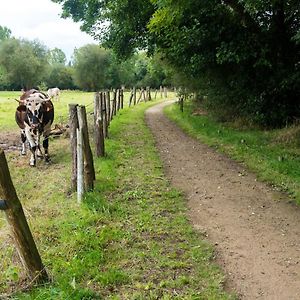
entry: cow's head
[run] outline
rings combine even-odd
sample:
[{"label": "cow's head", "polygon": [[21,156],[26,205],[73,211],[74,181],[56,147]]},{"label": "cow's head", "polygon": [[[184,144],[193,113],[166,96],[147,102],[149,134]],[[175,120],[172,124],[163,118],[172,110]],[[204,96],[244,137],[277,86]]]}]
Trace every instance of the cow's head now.
[{"label": "cow's head", "polygon": [[23,100],[26,107],[26,112],[29,124],[31,128],[36,129],[40,127],[41,127],[43,120],[43,114],[45,110],[45,105],[44,107],[45,102],[50,100],[50,98],[47,98],[44,94],[37,92],[39,93],[34,93],[29,95],[25,100]]}]

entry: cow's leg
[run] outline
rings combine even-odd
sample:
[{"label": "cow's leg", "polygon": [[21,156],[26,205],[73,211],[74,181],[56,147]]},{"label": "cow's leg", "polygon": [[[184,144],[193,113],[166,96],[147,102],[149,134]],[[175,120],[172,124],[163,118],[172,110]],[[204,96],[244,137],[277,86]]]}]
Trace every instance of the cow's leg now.
[{"label": "cow's leg", "polygon": [[37,158],[41,158],[40,159],[44,157],[42,151],[41,152],[40,141],[40,133],[38,133],[37,136],[36,140],[37,150]]},{"label": "cow's leg", "polygon": [[30,147],[31,154],[30,161],[30,166],[36,166],[36,148],[38,147],[34,146],[32,147]]},{"label": "cow's leg", "polygon": [[43,142],[44,153],[45,162],[47,162],[47,163],[51,161],[48,151],[49,143],[49,136],[45,136]]},{"label": "cow's leg", "polygon": [[29,142],[31,154],[30,161],[30,166],[36,166],[36,151],[37,147],[36,142],[33,135],[32,134],[29,128],[27,128],[26,127],[25,132],[27,139]]},{"label": "cow's leg", "polygon": [[25,145],[26,141],[26,137],[25,130],[21,130],[21,138],[22,144],[21,155],[26,155],[26,143]]},{"label": "cow's leg", "polygon": [[51,124],[49,121],[49,123],[45,125],[43,134],[44,138],[43,142],[44,154],[45,162],[48,163],[51,161],[48,150],[49,146],[49,139],[51,131]]}]

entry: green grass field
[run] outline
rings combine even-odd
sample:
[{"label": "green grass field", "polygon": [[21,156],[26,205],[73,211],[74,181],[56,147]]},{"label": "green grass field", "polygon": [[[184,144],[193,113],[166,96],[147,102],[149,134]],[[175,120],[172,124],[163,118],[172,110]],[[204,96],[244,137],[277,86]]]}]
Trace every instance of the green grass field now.
[{"label": "green grass field", "polygon": [[[54,122],[58,123],[67,122],[68,114],[68,103],[76,103],[84,105],[89,105],[90,110],[93,110],[93,99],[94,95],[93,93],[74,91],[62,91],[61,96],[59,101],[54,101],[55,107],[55,120]],[[19,99],[21,92],[14,92],[0,91],[0,132],[13,130],[18,128],[15,122],[15,110],[18,104],[14,99]]]},{"label": "green grass field", "polygon": [[[214,256],[212,247],[203,241],[203,237],[193,230],[186,217],[186,204],[182,195],[171,187],[165,178],[152,136],[144,121],[144,110],[154,102],[148,102],[120,111],[111,124],[106,145],[106,158],[95,158],[96,179],[94,192],[86,194],[82,206],[77,205],[76,195],[69,193],[71,166],[68,138],[63,136],[50,140],[50,152],[53,164],[47,165],[40,160],[34,170],[28,166],[28,157],[22,157],[16,152],[7,152],[11,175],[44,263],[52,281],[43,286],[34,286],[21,292],[28,284],[9,235],[9,230],[4,219],[4,214],[0,212],[0,298],[10,295],[12,299],[157,299],[234,299],[223,290],[224,277],[213,261]],[[55,103],[56,115],[56,122],[67,119],[68,112],[67,103],[76,102],[88,105],[93,102],[93,93],[63,92],[62,101]],[[6,122],[1,122],[1,132],[15,128],[14,122],[9,119],[8,114],[13,113],[16,103],[9,103],[10,109],[4,104],[9,102],[5,97],[11,93],[2,93],[0,101],[1,119],[4,114]],[[7,115],[3,111],[3,105],[7,111]]]}]

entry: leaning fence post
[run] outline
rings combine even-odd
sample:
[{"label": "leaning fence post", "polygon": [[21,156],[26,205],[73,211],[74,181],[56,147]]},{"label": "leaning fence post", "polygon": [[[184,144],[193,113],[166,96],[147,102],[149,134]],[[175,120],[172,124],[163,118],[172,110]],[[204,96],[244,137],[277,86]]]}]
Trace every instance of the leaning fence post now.
[{"label": "leaning fence post", "polygon": [[112,107],[111,116],[111,121],[113,118],[113,116],[115,116],[117,112],[116,109],[117,111],[117,90],[114,90],[113,93]]},{"label": "leaning fence post", "polygon": [[71,185],[71,189],[72,191],[76,191],[77,187],[77,135],[76,131],[78,127],[77,108],[78,104],[69,104],[69,118],[70,138],[71,151],[72,161],[72,166]]},{"label": "leaning fence post", "polygon": [[106,98],[106,94],[105,92],[101,92],[101,98],[100,96],[102,112],[103,128],[103,132],[104,138],[108,138],[108,126],[107,115]]},{"label": "leaning fence post", "polygon": [[99,157],[103,157],[105,154],[104,133],[103,135],[103,111],[101,106],[102,106],[100,95],[101,94],[97,93],[95,95],[95,113],[94,111],[95,117],[95,125],[94,123],[95,129],[95,144],[96,156]]},{"label": "leaning fence post", "polygon": [[93,157],[89,141],[88,128],[87,124],[86,111],[85,106],[78,106],[77,109],[79,128],[82,133],[83,142],[84,160],[84,172],[85,190],[88,191],[93,189],[95,177],[95,172],[94,168]]},{"label": "leaning fence post", "polygon": [[133,87],[133,101],[134,105],[138,104],[136,102],[137,99],[136,98],[136,87]]},{"label": "leaning fence post", "polygon": [[33,281],[44,282],[48,280],[48,276],[40,256],[33,238],[21,204],[19,200],[12,182],[4,151],[0,148],[0,199],[2,199],[2,206],[5,210],[6,218],[11,228],[17,250],[20,257],[21,261],[25,268],[29,278]]},{"label": "leaning fence post", "polygon": [[124,89],[123,87],[120,91],[121,95],[120,94],[121,99],[119,100],[121,100],[120,107],[122,110],[124,107]]},{"label": "leaning fence post", "polygon": [[110,114],[111,116],[111,112],[110,97],[110,93],[108,90],[106,93],[106,102],[107,114],[106,118],[107,116],[107,127],[109,127],[111,119]]},{"label": "leaning fence post", "polygon": [[116,90],[118,91],[117,96],[117,113],[120,109],[121,105],[121,89]]},{"label": "leaning fence post", "polygon": [[129,101],[129,107],[130,107],[132,102],[133,96],[133,90],[131,90]]}]

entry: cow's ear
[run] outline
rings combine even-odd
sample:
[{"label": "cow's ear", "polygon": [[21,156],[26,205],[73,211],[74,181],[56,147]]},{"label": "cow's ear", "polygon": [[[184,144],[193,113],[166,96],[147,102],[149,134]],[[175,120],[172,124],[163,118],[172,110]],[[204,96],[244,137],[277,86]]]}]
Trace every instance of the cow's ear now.
[{"label": "cow's ear", "polygon": [[17,107],[17,111],[22,112],[26,111],[26,106],[24,105],[20,105]]},{"label": "cow's ear", "polygon": [[45,102],[43,102],[43,106],[45,111],[48,112],[52,110],[53,108],[52,104],[50,103],[52,102],[47,101]]}]

